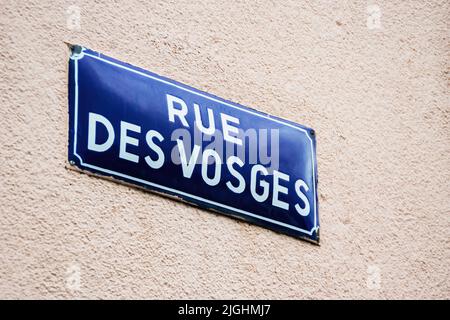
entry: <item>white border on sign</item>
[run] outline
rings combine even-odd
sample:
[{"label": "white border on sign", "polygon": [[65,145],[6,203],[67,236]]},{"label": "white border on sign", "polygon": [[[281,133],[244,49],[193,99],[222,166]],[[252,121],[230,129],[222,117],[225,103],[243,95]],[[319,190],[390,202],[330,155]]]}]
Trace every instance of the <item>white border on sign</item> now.
[{"label": "white border on sign", "polygon": [[[184,196],[238,213],[294,230],[310,235],[315,231],[319,229],[317,225],[317,206],[315,180],[315,165],[313,147],[313,142],[305,129],[293,125],[278,119],[271,118],[270,116],[258,113],[214,98],[178,85],[176,84],[133,69],[85,52],[85,48],[83,48],[81,53],[72,55],[70,59],[74,60],[75,100],[74,129],[74,147],[73,154],[80,160],[80,164],[86,167],[106,173],[114,175],[134,181],[163,190]],[[144,180],[107,169],[95,166],[84,162],[80,155],[76,154],[77,140],[78,118],[78,60],[81,60],[85,55],[95,59],[154,80],[167,84],[191,93],[227,106],[261,117],[289,126],[302,132],[306,135],[310,142],[311,149],[313,182],[314,200],[314,226],[310,231],[302,229],[292,225],[258,215],[220,203],[213,201],[178,190]]]}]

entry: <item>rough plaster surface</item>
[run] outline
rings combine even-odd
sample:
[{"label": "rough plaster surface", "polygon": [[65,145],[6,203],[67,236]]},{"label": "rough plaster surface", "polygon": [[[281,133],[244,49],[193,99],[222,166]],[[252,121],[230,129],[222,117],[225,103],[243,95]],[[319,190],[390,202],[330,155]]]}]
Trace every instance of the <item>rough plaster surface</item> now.
[{"label": "rough plaster surface", "polygon": [[[367,27],[367,1],[104,1],[0,1],[0,298],[408,298],[450,298],[450,171],[449,26],[450,10],[449,1],[376,1],[382,13],[380,30]],[[145,192],[67,169],[67,48],[63,41],[77,43],[229,99],[315,128],[318,136],[318,150],[321,247]],[[81,30],[67,28],[68,6],[77,5],[81,11]],[[80,287],[73,287],[73,275],[79,271]]]}]

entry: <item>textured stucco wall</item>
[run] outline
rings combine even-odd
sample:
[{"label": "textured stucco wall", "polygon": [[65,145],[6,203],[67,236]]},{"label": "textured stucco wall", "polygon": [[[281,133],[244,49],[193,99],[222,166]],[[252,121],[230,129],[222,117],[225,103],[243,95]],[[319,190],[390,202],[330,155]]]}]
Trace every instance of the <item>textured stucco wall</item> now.
[{"label": "textured stucco wall", "polygon": [[[448,1],[189,1],[0,1],[0,298],[395,298],[450,298],[450,168],[449,29],[450,7]],[[321,247],[293,238],[122,185],[83,174],[67,169],[67,48],[63,41],[77,43],[240,103],[313,127],[317,130],[321,233]],[[374,13],[368,23],[367,5],[378,4],[381,24]],[[80,29],[76,22],[76,9],[80,9]]]}]

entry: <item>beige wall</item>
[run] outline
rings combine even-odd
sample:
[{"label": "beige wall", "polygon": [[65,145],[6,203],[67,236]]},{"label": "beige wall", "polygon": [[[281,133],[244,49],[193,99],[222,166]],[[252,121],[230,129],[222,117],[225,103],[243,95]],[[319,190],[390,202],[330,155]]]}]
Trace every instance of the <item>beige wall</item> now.
[{"label": "beige wall", "polygon": [[[450,298],[450,168],[449,29],[450,7],[448,1],[200,1],[0,1],[0,298],[389,298]],[[67,168],[67,48],[63,41],[80,44],[229,99],[317,129],[318,151],[321,247],[119,184],[81,174]],[[377,3],[382,21],[368,20],[367,4]],[[74,19],[80,8],[80,29]]]}]

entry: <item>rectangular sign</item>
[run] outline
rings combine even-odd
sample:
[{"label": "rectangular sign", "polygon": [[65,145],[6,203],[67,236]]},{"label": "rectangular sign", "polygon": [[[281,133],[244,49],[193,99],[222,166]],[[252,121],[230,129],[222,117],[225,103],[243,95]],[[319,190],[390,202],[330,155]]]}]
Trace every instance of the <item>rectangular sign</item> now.
[{"label": "rectangular sign", "polygon": [[267,228],[318,243],[319,239],[319,229],[317,189],[316,143],[314,130],[237,104],[79,46],[73,46],[69,64],[69,164],[92,173],[113,178],[174,197],[199,206],[248,221]]}]

